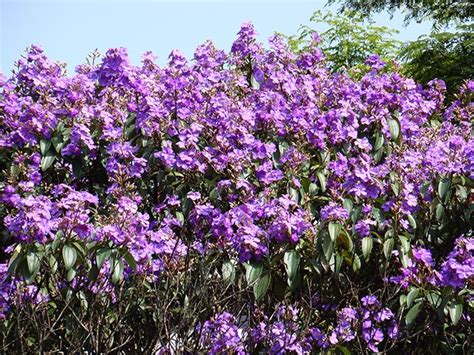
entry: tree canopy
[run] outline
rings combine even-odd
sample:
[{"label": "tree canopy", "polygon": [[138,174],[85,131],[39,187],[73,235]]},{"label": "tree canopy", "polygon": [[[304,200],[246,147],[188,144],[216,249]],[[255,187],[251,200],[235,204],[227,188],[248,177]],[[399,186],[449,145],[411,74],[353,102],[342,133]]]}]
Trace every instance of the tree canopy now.
[{"label": "tree canopy", "polygon": [[467,22],[472,21],[474,14],[474,2],[467,0],[445,0],[441,1],[433,0],[422,0],[420,1],[406,0],[329,0],[327,4],[333,4],[337,3],[341,4],[341,12],[348,9],[356,11],[368,16],[375,12],[379,12],[385,10],[392,14],[397,10],[401,10],[405,15],[405,21],[408,22],[414,20],[421,23],[423,20],[430,19],[434,21],[436,25],[443,25],[452,21],[459,22]]}]

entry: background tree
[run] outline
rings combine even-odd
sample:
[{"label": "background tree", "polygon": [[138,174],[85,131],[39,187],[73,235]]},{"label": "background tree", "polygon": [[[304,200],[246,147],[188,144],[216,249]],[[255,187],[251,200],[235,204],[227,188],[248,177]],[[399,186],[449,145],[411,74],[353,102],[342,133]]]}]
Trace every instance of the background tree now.
[{"label": "background tree", "polygon": [[[320,46],[328,62],[330,68],[334,71],[348,70],[353,74],[362,72],[367,68],[364,63],[371,54],[377,54],[384,60],[390,63],[394,61],[401,43],[392,37],[399,31],[383,26],[376,26],[373,21],[366,19],[363,14],[352,11],[347,11],[341,14],[334,14],[330,12],[315,11],[310,20],[313,23],[327,27],[327,30],[318,34],[320,37]],[[317,31],[310,26],[302,26],[296,35],[288,37],[289,44],[293,51],[297,52],[306,50],[313,39],[312,36]]]},{"label": "background tree", "polygon": [[418,40],[406,43],[402,46],[399,56],[403,64],[402,70],[407,75],[419,82],[425,84],[434,78],[440,78],[445,81],[447,88],[447,96],[448,100],[452,99],[454,93],[465,80],[474,77],[474,44],[473,25],[459,25],[456,32],[434,32],[429,35],[421,36]]},{"label": "background tree", "polygon": [[[427,20],[433,20],[433,31],[428,35],[424,35],[415,41],[404,43],[397,57],[402,66],[402,71],[407,75],[424,84],[433,79],[441,79],[446,82],[447,90],[446,97],[448,102],[453,99],[461,84],[466,80],[473,78],[474,64],[473,26],[472,21],[474,14],[474,2],[465,0],[455,1],[436,1],[426,0],[420,1],[398,0],[379,0],[371,1],[349,0],[329,0],[328,4],[340,3],[340,13],[347,13],[348,9],[359,12],[361,16],[370,16],[374,13],[385,10],[392,14],[397,10],[401,10],[405,15],[405,24],[413,20],[420,22]],[[455,31],[441,30],[446,26],[456,24]]]},{"label": "background tree", "polygon": [[327,4],[333,4],[337,3],[341,4],[341,12],[348,9],[359,12],[365,16],[369,16],[375,12],[380,12],[385,10],[392,14],[397,10],[401,10],[405,15],[405,22],[409,22],[412,20],[419,22],[429,19],[434,21],[436,25],[443,25],[452,21],[459,22],[468,22],[472,20],[474,13],[474,2],[467,0],[442,0],[444,1],[428,0],[415,1],[409,0],[372,0],[368,1],[364,0],[329,0]]}]

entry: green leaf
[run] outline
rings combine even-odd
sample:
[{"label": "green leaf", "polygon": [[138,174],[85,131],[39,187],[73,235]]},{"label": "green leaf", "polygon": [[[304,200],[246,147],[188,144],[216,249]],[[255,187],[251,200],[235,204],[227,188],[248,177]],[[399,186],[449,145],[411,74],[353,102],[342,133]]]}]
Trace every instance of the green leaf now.
[{"label": "green leaf", "polygon": [[271,275],[269,274],[265,274],[257,280],[253,287],[254,297],[255,295],[256,301],[260,299],[265,295],[269,288],[271,283]]},{"label": "green leaf", "polygon": [[353,207],[353,203],[351,199],[345,198],[343,202],[343,203],[344,208],[348,211],[349,215],[351,212]]},{"label": "green leaf", "polygon": [[77,257],[77,252],[75,248],[68,245],[64,245],[62,249],[62,254],[65,266],[65,269],[68,270],[75,264]]},{"label": "green leaf", "polygon": [[456,185],[456,189],[459,197],[462,202],[463,202],[468,198],[468,194],[467,190],[464,186],[458,185]]},{"label": "green leaf", "polygon": [[450,318],[453,324],[453,325],[457,325],[462,315],[463,310],[463,306],[462,303],[456,303],[452,304],[448,307],[449,313]]},{"label": "green leaf", "polygon": [[112,251],[108,248],[102,248],[97,251],[96,258],[97,266],[99,270],[107,258],[108,259],[110,256]]},{"label": "green leaf", "polygon": [[64,236],[64,234],[61,230],[57,232],[51,246],[53,251],[56,251],[57,249],[58,248],[63,236]]},{"label": "green leaf", "polygon": [[441,301],[439,305],[438,306],[439,311],[440,309],[440,313],[443,313],[443,311],[446,305],[449,301],[451,297],[452,289],[452,287],[448,286],[442,290],[441,297]]},{"label": "green leaf", "polygon": [[334,251],[334,243],[328,235],[325,235],[325,236],[322,243],[322,250],[325,258],[328,262],[330,260]]},{"label": "green leaf", "polygon": [[449,178],[444,178],[440,180],[438,184],[438,194],[441,200],[441,201],[446,202],[446,198],[451,185],[451,182]]},{"label": "green leaf", "polygon": [[262,273],[263,271],[263,265],[260,263],[248,263],[250,264],[246,264],[246,277],[247,283],[251,286],[256,282]]},{"label": "green leaf", "polygon": [[223,263],[222,268],[222,275],[224,282],[229,283],[234,283],[236,275],[236,271],[235,264],[232,260],[228,260]]},{"label": "green leaf", "polygon": [[398,182],[396,181],[391,183],[391,188],[395,196],[398,197],[399,195],[400,190],[400,186]]},{"label": "green leaf", "polygon": [[383,210],[375,207],[372,209],[372,213],[371,213],[374,218],[379,224],[383,224],[385,222],[385,218]]},{"label": "green leaf", "polygon": [[335,242],[340,233],[342,227],[341,224],[333,222],[330,222],[328,226],[328,229],[330,237],[332,242]]},{"label": "green leaf", "polygon": [[410,249],[410,242],[408,238],[404,236],[400,235],[399,238],[401,242],[402,249],[404,253],[408,253]]},{"label": "green leaf", "polygon": [[384,242],[383,249],[384,254],[386,259],[390,259],[394,246],[394,240],[393,238],[389,238]]},{"label": "green leaf", "polygon": [[407,298],[407,307],[411,307],[413,303],[413,302],[417,297],[419,293],[420,290],[418,288],[414,288],[408,293]]},{"label": "green leaf", "polygon": [[408,268],[408,266],[410,259],[408,253],[404,252],[404,251],[402,247],[399,251],[399,259],[401,263],[404,268]]},{"label": "green leaf", "polygon": [[373,246],[373,241],[371,237],[364,237],[362,240],[362,250],[363,256],[366,261],[369,259]]},{"label": "green leaf", "polygon": [[260,87],[260,83],[255,79],[254,75],[251,75],[250,79],[251,83],[251,87],[254,89],[258,90]]},{"label": "green leaf", "polygon": [[442,299],[440,295],[437,293],[432,291],[427,293],[426,298],[432,306],[436,308],[439,307],[440,304]]},{"label": "green leaf", "polygon": [[340,268],[342,264],[343,260],[343,257],[336,253],[335,252],[329,261],[329,266],[332,271],[336,274],[337,274],[340,272]]},{"label": "green leaf", "polygon": [[51,146],[51,141],[43,140],[44,139],[40,140],[40,150],[42,155],[45,156],[49,150]]},{"label": "green leaf", "polygon": [[76,270],[72,268],[68,270],[66,277],[67,281],[70,282],[73,280],[76,275]]},{"label": "green leaf", "polygon": [[185,221],[185,219],[183,213],[182,213],[178,211],[176,213],[176,217],[183,225]]},{"label": "green leaf", "polygon": [[415,218],[412,216],[414,215],[408,214],[407,218],[408,218],[409,223],[412,228],[415,229],[417,228],[417,224]]},{"label": "green leaf", "polygon": [[377,132],[376,137],[375,135],[376,139],[374,146],[374,150],[377,151],[381,149],[384,143],[384,139],[383,135],[379,132]]},{"label": "green leaf", "polygon": [[112,273],[111,280],[114,284],[118,282],[122,279],[124,269],[124,265],[121,258],[114,258],[112,264]]},{"label": "green leaf", "polygon": [[66,142],[63,142],[62,139],[56,136],[54,136],[51,140],[52,143],[55,150],[60,155],[63,148],[64,147]]},{"label": "green leaf", "polygon": [[300,263],[301,256],[300,255],[297,251],[293,250],[292,251],[286,252],[283,259],[284,261],[285,267],[288,277],[289,281],[292,281],[296,276],[297,275]]},{"label": "green leaf", "polygon": [[98,265],[93,264],[90,269],[88,273],[88,277],[89,281],[94,282],[95,282],[99,274],[99,270],[97,266]]},{"label": "green leaf", "polygon": [[411,325],[415,320],[419,313],[421,309],[422,303],[420,302],[421,303],[417,303],[412,306],[406,315],[405,320],[405,321],[407,325]]},{"label": "green leaf", "polygon": [[345,346],[339,345],[338,344],[337,349],[341,351],[343,355],[351,355],[351,353]]},{"label": "green leaf", "polygon": [[209,198],[212,201],[216,201],[219,197],[219,193],[217,189],[218,188],[213,188],[215,189],[212,189],[210,193]]},{"label": "green leaf", "polygon": [[321,186],[321,189],[324,193],[326,190],[326,179],[325,175],[321,172],[317,172],[317,176]]},{"label": "green leaf", "polygon": [[29,284],[32,282],[32,275],[28,267],[26,258],[22,258],[19,264],[18,265],[18,270],[21,276],[23,276],[28,285]]},{"label": "green leaf", "polygon": [[399,297],[399,303],[401,307],[405,307],[407,300],[407,296],[403,294],[402,293]]},{"label": "green leaf", "polygon": [[12,275],[14,275],[17,271],[18,266],[20,265],[23,260],[25,256],[24,252],[21,251],[21,247],[17,247],[9,261],[8,267],[8,271],[7,272]]},{"label": "green leaf", "polygon": [[58,262],[56,258],[52,255],[50,255],[48,259],[48,263],[50,268],[51,273],[53,273],[53,274],[57,271],[58,267]]},{"label": "green leaf", "polygon": [[41,160],[41,167],[42,171],[46,171],[54,162],[56,158],[56,156],[54,155],[45,155],[47,156],[43,156]]},{"label": "green leaf", "polygon": [[290,187],[289,190],[290,195],[291,199],[297,203],[299,202],[299,194],[298,190],[295,189]]},{"label": "green leaf", "polygon": [[445,211],[443,206],[441,203],[437,205],[435,212],[435,216],[437,221],[440,222],[444,219],[445,215]]},{"label": "green leaf", "polygon": [[85,310],[87,310],[88,306],[88,303],[87,298],[84,292],[82,290],[78,292],[76,297],[80,302],[81,308]]},{"label": "green leaf", "polygon": [[352,266],[354,271],[357,272],[361,267],[361,262],[359,256],[356,254],[354,254],[353,257]]},{"label": "green leaf", "polygon": [[83,166],[82,159],[79,157],[72,159],[72,165],[74,177],[78,179],[82,177],[83,177]]},{"label": "green leaf", "polygon": [[316,184],[315,183],[311,183],[309,184],[309,188],[308,192],[310,195],[311,196],[316,196],[317,194],[318,188]]},{"label": "green leaf", "polygon": [[10,174],[13,176],[17,177],[19,174],[20,173],[20,169],[18,165],[14,164],[13,163],[10,167]]},{"label": "green leaf", "polygon": [[343,233],[340,233],[337,239],[337,243],[338,245],[342,245],[348,252],[352,252],[354,247],[351,237],[343,227],[342,230]]},{"label": "green leaf", "polygon": [[391,137],[393,141],[398,141],[400,137],[401,128],[400,123],[398,120],[399,119],[388,119],[388,124]]},{"label": "green leaf", "polygon": [[37,253],[33,252],[34,251],[29,251],[27,254],[27,262],[28,268],[31,274],[31,275],[35,275],[39,269],[40,268],[41,260]]},{"label": "green leaf", "polygon": [[136,270],[136,262],[134,258],[131,253],[127,250],[123,249],[121,249],[121,254],[122,256],[130,267],[134,270]]}]

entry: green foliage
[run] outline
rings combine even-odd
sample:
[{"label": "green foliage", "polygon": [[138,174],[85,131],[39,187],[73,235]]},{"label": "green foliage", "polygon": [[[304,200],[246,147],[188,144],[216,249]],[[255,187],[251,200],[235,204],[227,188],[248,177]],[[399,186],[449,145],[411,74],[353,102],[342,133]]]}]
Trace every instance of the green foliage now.
[{"label": "green foliage", "polygon": [[[342,14],[334,14],[330,12],[324,13],[320,11],[316,11],[312,16],[310,21],[319,26],[328,27],[324,32],[319,33],[321,40],[320,47],[323,51],[328,61],[330,68],[334,71],[340,71],[345,69],[349,69],[354,72],[366,69],[364,63],[368,56],[372,54],[378,54],[384,61],[391,62],[395,57],[398,49],[401,43],[392,37],[397,31],[384,26],[377,26],[372,22],[366,19],[364,15],[356,12],[346,12]],[[308,26],[302,26],[299,31],[298,34],[288,37],[289,44],[293,51],[297,52],[307,50],[315,29]]]},{"label": "green foliage", "polygon": [[469,25],[460,25],[455,32],[438,32],[434,31],[429,35],[421,36],[418,40],[406,43],[402,46],[399,57],[403,64],[402,69],[403,73],[411,77],[418,82],[425,84],[436,77],[446,82],[448,100],[452,99],[454,94],[465,79],[469,79],[474,77],[474,24]]},{"label": "green foliage", "polygon": [[392,14],[397,10],[401,10],[405,15],[405,23],[414,20],[420,22],[426,19],[434,20],[436,26],[449,23],[450,21],[465,22],[472,20],[474,13],[474,3],[469,0],[423,0],[419,1],[407,0],[373,0],[369,1],[363,0],[329,0],[328,4],[339,3],[341,12],[348,10],[358,11],[365,16],[369,16],[373,13],[385,10]]}]

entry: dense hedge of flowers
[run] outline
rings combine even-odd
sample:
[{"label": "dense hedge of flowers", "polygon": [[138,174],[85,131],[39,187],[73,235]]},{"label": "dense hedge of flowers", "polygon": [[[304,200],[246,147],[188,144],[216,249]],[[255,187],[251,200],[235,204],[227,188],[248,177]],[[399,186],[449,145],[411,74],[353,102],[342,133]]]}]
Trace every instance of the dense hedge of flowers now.
[{"label": "dense hedge of flowers", "polygon": [[65,76],[64,67],[48,59],[39,47],[32,46],[11,77],[0,79],[0,224],[1,228],[0,311],[3,350],[51,351],[55,350],[109,352],[116,351],[242,353],[397,352],[470,352],[474,297],[474,244],[473,233],[474,144],[472,130],[474,81],[467,81],[452,106],[444,107],[444,82],[434,80],[426,87],[387,69],[376,55],[367,58],[365,74],[358,80],[343,73],[331,74],[318,47],[318,36],[306,52],[293,54],[280,36],[271,37],[268,50],[258,43],[253,25],[244,23],[229,54],[217,49],[209,42],[198,47],[190,63],[179,51],[173,51],[165,68],[158,67],[151,52],[144,55],[141,67],[130,64],[125,48],[110,49],[98,64],[93,61],[77,67],[74,76]]}]

